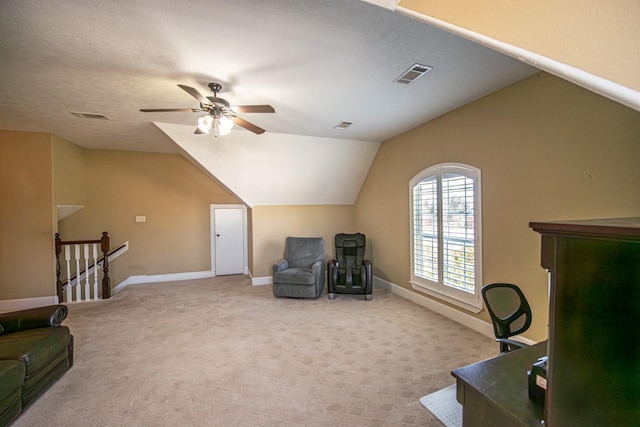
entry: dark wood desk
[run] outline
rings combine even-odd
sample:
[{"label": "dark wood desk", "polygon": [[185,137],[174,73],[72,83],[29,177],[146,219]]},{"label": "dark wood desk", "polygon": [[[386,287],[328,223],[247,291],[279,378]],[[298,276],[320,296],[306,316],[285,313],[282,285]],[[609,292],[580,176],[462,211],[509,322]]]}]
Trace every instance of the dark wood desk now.
[{"label": "dark wood desk", "polygon": [[637,327],[640,323],[640,217],[552,222],[531,222],[530,227],[541,235],[541,264],[550,274],[550,301],[546,407],[546,423],[548,427],[563,427],[640,426],[640,334]]},{"label": "dark wood desk", "polygon": [[543,407],[534,404],[528,397],[528,379],[527,372],[537,359],[547,354],[547,342],[545,341],[533,346],[515,351],[484,361],[454,370],[451,374],[457,379],[457,399],[463,406],[463,427],[508,426],[540,426],[544,413]]}]

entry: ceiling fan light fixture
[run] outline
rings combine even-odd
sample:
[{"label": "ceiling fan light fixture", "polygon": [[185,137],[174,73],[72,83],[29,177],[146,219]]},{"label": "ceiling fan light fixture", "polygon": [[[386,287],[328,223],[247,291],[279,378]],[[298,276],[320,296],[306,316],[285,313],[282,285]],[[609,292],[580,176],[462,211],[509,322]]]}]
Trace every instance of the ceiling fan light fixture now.
[{"label": "ceiling fan light fixture", "polygon": [[200,132],[205,134],[209,134],[214,122],[213,117],[209,114],[208,114],[198,118],[198,123],[197,127]]},{"label": "ceiling fan light fixture", "polygon": [[227,130],[226,134],[227,132],[228,134],[233,127],[235,123],[226,115],[221,115],[218,119],[218,124],[221,129]]},{"label": "ceiling fan light fixture", "polygon": [[210,134],[212,129],[215,137],[229,134],[234,124],[231,118],[222,112],[218,111],[212,111],[212,112],[198,118],[198,124],[196,133],[201,134]]},{"label": "ceiling fan light fixture", "polygon": [[212,117],[212,123],[214,130],[214,137],[228,135],[233,127],[234,123],[230,117],[223,111],[219,109],[215,109],[210,113],[210,117]]},{"label": "ceiling fan light fixture", "polygon": [[221,115],[221,116],[217,118],[213,121],[215,129],[215,136],[223,136],[229,134],[233,126],[233,121],[225,115]]}]

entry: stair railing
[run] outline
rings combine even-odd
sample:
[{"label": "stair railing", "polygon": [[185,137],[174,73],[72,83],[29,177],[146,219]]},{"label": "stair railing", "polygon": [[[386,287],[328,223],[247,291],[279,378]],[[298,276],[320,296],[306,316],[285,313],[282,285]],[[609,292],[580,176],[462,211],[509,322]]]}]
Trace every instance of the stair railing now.
[{"label": "stair railing", "polygon": [[[75,287],[75,301],[86,301],[92,299],[97,300],[99,296],[98,289],[98,268],[102,262],[103,275],[101,283],[101,299],[107,299],[111,298],[111,287],[109,273],[109,253],[110,245],[108,233],[103,231],[101,239],[95,240],[62,241],[58,232],[55,236],[56,270],[56,290],[59,302],[65,301],[70,302],[74,301],[73,296],[73,291]],[[67,275],[68,279],[64,283],[61,279],[61,268],[60,259],[63,249]],[[71,277],[71,259],[75,260],[76,277]],[[98,243],[103,256],[98,260]],[[84,269],[81,268],[81,259],[84,263]],[[66,289],[67,299],[63,298]],[[93,280],[91,280],[91,271],[93,271]],[[84,278],[84,293],[82,286]]]}]

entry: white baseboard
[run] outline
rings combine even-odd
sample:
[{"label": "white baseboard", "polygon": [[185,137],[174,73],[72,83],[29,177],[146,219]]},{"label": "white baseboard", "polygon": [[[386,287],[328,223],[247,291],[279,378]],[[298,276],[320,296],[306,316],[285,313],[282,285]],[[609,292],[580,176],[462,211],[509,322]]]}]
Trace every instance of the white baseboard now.
[{"label": "white baseboard", "polygon": [[273,278],[272,276],[260,277],[255,277],[251,276],[251,282],[252,286],[269,285],[273,284]]},{"label": "white baseboard", "polygon": [[173,281],[191,280],[215,277],[215,272],[211,271],[202,271],[198,272],[188,272],[167,274],[151,275],[138,275],[129,277],[112,289],[112,295],[116,294],[129,285],[166,282]]},{"label": "white baseboard", "polygon": [[4,313],[9,312],[27,309],[56,304],[58,304],[57,296],[48,296],[42,297],[20,299],[4,300],[0,300],[0,313]]},{"label": "white baseboard", "polygon": [[[495,338],[492,325],[489,323],[426,297],[378,277],[374,276],[374,284],[382,287],[398,295],[430,310],[442,315],[460,324],[488,337]],[[534,344],[536,342],[522,336],[517,336],[512,338],[527,344]]]}]

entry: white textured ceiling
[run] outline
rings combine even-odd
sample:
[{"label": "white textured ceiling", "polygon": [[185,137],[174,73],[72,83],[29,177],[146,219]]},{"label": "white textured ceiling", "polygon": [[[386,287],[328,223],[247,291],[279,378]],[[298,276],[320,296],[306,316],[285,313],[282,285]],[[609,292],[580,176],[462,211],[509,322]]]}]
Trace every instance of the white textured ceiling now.
[{"label": "white textured ceiling", "polygon": [[[322,145],[327,137],[358,146],[359,142],[381,142],[534,73],[535,69],[504,55],[389,10],[395,2],[377,0],[384,8],[364,1],[270,0],[160,0],[156,1],[34,0],[2,0],[0,11],[0,129],[51,132],[87,148],[179,153],[182,143],[173,141],[152,122],[193,126],[198,115],[191,113],[141,113],[139,108],[198,107],[198,103],[176,84],[196,87],[203,95],[211,94],[206,84],[216,81],[224,85],[220,96],[235,104],[272,104],[276,114],[245,114],[241,116],[274,134],[297,135],[293,140]],[[434,66],[433,70],[407,87],[391,81],[416,62]],[[79,119],[69,111],[105,114],[110,120]],[[332,127],[343,120],[354,123],[348,130],[336,130]],[[319,187],[324,184],[324,174],[307,177]],[[264,204],[284,204],[276,195]],[[267,136],[262,141],[266,147],[277,142]],[[254,135],[239,129],[240,137]],[[329,203],[326,197],[316,203]]]}]

